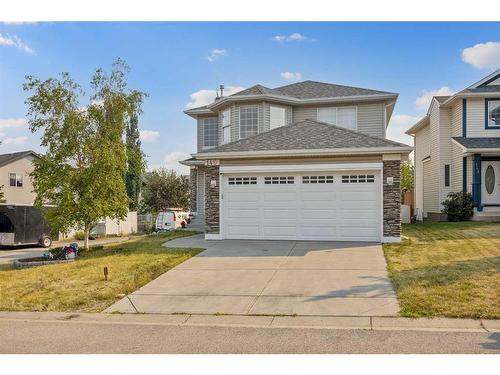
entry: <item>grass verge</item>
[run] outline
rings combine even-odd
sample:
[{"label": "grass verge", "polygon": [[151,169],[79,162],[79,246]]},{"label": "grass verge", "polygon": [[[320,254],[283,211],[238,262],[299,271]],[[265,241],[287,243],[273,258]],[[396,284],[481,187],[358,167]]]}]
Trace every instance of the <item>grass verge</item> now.
[{"label": "grass verge", "polygon": [[[82,251],[76,261],[72,263],[60,264],[17,270],[10,266],[0,267],[0,310],[27,311],[100,312],[122,297],[136,290],[165,272],[200,252],[202,249],[167,249],[160,244],[172,239],[191,235],[197,232],[173,231],[166,234],[151,235],[130,240],[122,243],[92,248],[88,251]],[[104,280],[103,269],[106,265],[109,270],[108,281]]]},{"label": "grass verge", "polygon": [[384,244],[384,251],[388,264],[388,270],[400,302],[402,317],[439,317],[500,319],[500,223],[461,222],[461,223],[432,223],[403,225],[403,234],[408,238],[400,244]]}]

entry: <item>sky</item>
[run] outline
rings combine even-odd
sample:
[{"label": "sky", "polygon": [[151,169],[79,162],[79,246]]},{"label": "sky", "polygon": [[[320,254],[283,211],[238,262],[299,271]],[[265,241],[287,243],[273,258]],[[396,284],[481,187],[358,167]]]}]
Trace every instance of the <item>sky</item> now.
[{"label": "sky", "polygon": [[500,23],[349,23],[277,22],[253,23],[135,22],[83,23],[0,23],[0,154],[30,149],[41,152],[39,134],[31,134],[27,128],[25,98],[22,87],[26,74],[45,79],[67,72],[90,93],[89,82],[94,71],[100,67],[109,70],[114,59],[123,57],[131,68],[128,80],[130,88],[146,91],[150,95],[145,101],[140,122],[142,144],[150,169],[163,166],[183,173],[187,170],[176,162],[196,151],[196,121],[182,112],[188,108],[206,104],[214,99],[216,86],[224,83],[227,95],[259,83],[272,88],[303,80],[314,80],[400,93],[388,130],[388,138],[412,145],[412,139],[403,132],[425,114],[432,95],[448,95],[461,90],[500,68]]}]

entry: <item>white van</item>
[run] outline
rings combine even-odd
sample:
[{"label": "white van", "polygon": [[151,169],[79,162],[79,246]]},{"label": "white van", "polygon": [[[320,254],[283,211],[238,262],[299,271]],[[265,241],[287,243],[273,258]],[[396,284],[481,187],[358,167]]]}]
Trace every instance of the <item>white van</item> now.
[{"label": "white van", "polygon": [[163,212],[159,212],[156,221],[156,230],[159,231],[166,231],[176,229],[180,227],[181,227],[181,221],[182,221],[174,211],[167,211]]}]

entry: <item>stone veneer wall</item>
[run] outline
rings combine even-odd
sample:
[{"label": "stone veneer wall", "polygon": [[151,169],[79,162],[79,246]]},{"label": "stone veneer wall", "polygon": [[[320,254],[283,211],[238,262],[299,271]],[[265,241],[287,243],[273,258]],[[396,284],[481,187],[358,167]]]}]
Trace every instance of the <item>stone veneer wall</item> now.
[{"label": "stone veneer wall", "polygon": [[190,195],[190,204],[189,202],[190,211],[195,212],[197,211],[197,169],[195,168],[191,168],[190,171],[190,190],[191,188]]},{"label": "stone veneer wall", "polygon": [[[206,233],[212,233],[216,234],[220,233],[219,230],[219,188],[220,190],[219,182],[219,166],[207,166],[205,169],[205,201],[206,223]],[[216,181],[216,187],[211,187],[211,183],[212,179]]]},{"label": "stone veneer wall", "polygon": [[[400,160],[384,160],[383,163],[383,237],[400,237],[401,233],[401,222],[400,218],[401,200],[401,190],[400,183],[401,177]],[[387,177],[393,177],[393,185],[387,185]]]}]

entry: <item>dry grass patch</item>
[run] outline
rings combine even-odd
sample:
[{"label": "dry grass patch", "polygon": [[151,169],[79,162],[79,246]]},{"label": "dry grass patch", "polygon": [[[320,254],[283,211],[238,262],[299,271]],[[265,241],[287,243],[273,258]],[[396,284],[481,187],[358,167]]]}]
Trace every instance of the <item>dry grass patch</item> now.
[{"label": "dry grass patch", "polygon": [[384,250],[388,265],[389,274],[395,287],[401,306],[401,315],[409,317],[434,316],[465,318],[487,318],[496,319],[500,318],[500,223],[492,223],[463,222],[464,223],[436,223],[403,225],[403,234],[409,238],[400,244],[385,244]]},{"label": "dry grass patch", "polygon": [[[120,294],[129,294],[165,272],[200,252],[202,249],[168,249],[160,245],[168,240],[191,235],[197,232],[173,231],[167,234],[151,235],[104,247],[91,248],[88,252],[81,252],[79,258],[73,263],[60,264],[17,270],[9,266],[0,268],[0,310],[23,311],[59,311],[92,312],[102,311],[120,298]],[[108,281],[104,281],[103,269],[106,265],[109,270]]]}]

